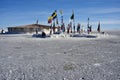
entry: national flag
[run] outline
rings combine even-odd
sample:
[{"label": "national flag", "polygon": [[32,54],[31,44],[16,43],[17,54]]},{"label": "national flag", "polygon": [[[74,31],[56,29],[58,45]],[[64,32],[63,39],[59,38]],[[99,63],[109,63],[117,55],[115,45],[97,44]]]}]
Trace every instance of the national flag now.
[{"label": "national flag", "polygon": [[48,23],[51,23],[53,18],[51,15],[49,18],[48,16]]},{"label": "national flag", "polygon": [[56,17],[57,19],[57,11],[55,9],[55,13],[54,11],[52,15],[51,16],[53,17],[53,21]]},{"label": "national flag", "polygon": [[61,9],[60,12],[61,16],[63,12]]},{"label": "national flag", "polygon": [[73,12],[70,18],[72,21],[74,18],[74,12]]},{"label": "national flag", "polygon": [[89,18],[88,16],[88,20],[89,22]]},{"label": "national flag", "polygon": [[100,22],[99,22],[97,31],[100,32]]}]

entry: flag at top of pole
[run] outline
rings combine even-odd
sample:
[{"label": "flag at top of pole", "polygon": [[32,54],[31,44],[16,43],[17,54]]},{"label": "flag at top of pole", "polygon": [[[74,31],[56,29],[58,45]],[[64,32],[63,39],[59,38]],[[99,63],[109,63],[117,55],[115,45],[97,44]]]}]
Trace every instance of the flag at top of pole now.
[{"label": "flag at top of pole", "polygon": [[74,11],[72,11],[72,14],[70,18],[72,20],[74,20]]},{"label": "flag at top of pole", "polygon": [[51,16],[53,17],[53,21],[56,17],[57,19],[57,10],[55,10]]},{"label": "flag at top of pole", "polygon": [[63,12],[62,10],[59,11],[61,15],[61,25],[63,25],[63,14],[62,16]]},{"label": "flag at top of pole", "polygon": [[56,17],[57,19],[57,10],[55,10],[52,14],[52,15],[48,17],[48,23],[51,23],[53,19],[54,20]]},{"label": "flag at top of pole", "polygon": [[99,20],[97,31],[100,32],[100,22]]},{"label": "flag at top of pole", "polygon": [[37,19],[36,24],[38,24],[38,20]]},{"label": "flag at top of pole", "polygon": [[63,12],[61,9],[60,12],[61,16]]},{"label": "flag at top of pole", "polygon": [[89,22],[89,18],[88,16],[88,20]]}]

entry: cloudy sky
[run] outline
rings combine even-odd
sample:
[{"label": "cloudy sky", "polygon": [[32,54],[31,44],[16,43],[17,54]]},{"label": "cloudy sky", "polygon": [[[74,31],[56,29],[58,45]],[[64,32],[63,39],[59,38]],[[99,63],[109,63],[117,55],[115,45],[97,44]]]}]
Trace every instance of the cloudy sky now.
[{"label": "cloudy sky", "polygon": [[89,16],[90,20],[90,24],[91,24],[93,28],[97,28],[98,23],[100,20],[101,24],[101,27],[104,29],[120,29],[120,0],[0,0],[0,28],[4,28],[12,26],[16,26],[30,24],[36,23],[37,18],[38,19],[40,24],[45,24],[49,25],[47,22],[48,17],[55,11],[53,10],[57,10],[58,18],[60,22],[60,15],[61,17],[59,10],[61,10],[63,11],[64,21],[66,25],[69,23],[70,16],[72,15],[72,10],[74,10],[75,16],[75,20],[76,26],[78,22],[79,23],[82,25],[86,26],[87,24],[87,20]]}]

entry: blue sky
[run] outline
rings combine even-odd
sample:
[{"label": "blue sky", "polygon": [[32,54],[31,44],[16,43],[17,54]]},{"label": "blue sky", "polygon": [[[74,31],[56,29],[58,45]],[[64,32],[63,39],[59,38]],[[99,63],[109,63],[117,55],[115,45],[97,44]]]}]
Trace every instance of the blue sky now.
[{"label": "blue sky", "polygon": [[55,11],[53,10],[57,10],[58,18],[60,22],[60,15],[59,10],[63,10],[64,21],[66,25],[69,23],[70,16],[72,15],[72,10],[74,10],[75,18],[75,20],[76,26],[78,22],[79,23],[82,25],[87,26],[87,19],[89,16],[90,20],[90,25],[91,23],[92,27],[96,29],[99,21],[101,22],[101,25],[102,29],[120,29],[120,0],[1,0],[0,3],[0,28],[4,28],[13,26],[17,26],[22,25],[31,24],[35,23],[38,18],[40,24],[45,24],[50,25],[48,24],[47,24],[47,20],[50,15]]}]

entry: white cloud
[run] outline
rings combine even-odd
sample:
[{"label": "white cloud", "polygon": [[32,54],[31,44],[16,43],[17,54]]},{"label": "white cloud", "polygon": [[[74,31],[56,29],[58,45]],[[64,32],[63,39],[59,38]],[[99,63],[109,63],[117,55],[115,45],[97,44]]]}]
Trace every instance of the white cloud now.
[{"label": "white cloud", "polygon": [[120,20],[104,20],[106,21],[101,21],[102,24],[119,24],[120,26]]},{"label": "white cloud", "polygon": [[120,8],[99,8],[95,10],[90,13],[102,14],[109,13],[113,13],[120,12]]},{"label": "white cloud", "polygon": [[[103,25],[112,25],[110,24],[116,25],[120,25],[120,20],[103,20],[99,22]],[[90,25],[98,25],[99,21],[92,21],[91,20]],[[87,25],[89,23],[87,22],[81,22],[82,25]]]},{"label": "white cloud", "polygon": [[102,14],[111,13],[115,13],[120,12],[120,8],[112,7],[113,8],[108,8],[100,7],[102,8],[97,8],[93,7],[95,8],[80,8],[75,10],[75,12],[81,14],[79,13],[84,14]]}]

